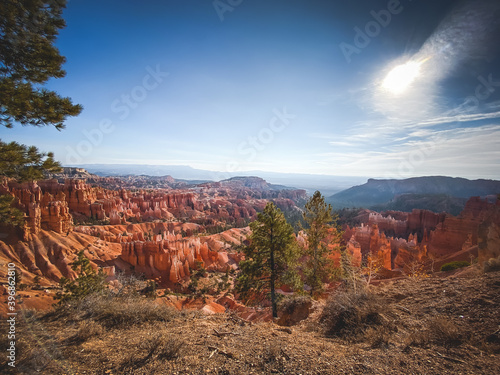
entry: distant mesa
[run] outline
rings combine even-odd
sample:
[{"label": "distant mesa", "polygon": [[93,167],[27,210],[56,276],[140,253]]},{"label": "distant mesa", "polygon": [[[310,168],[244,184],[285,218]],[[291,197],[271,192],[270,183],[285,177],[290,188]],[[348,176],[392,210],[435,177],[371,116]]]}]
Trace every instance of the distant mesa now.
[{"label": "distant mesa", "polygon": [[236,176],[219,182],[223,185],[236,186],[246,187],[251,189],[268,190],[292,190],[296,188],[279,185],[271,184],[259,177],[253,176]]},{"label": "distant mesa", "polygon": [[327,199],[335,208],[354,207],[372,208],[380,211],[390,209],[405,211],[410,211],[414,208],[427,209],[436,212],[445,211],[456,215],[463,209],[468,198],[472,196],[496,196],[500,191],[500,181],[481,179],[476,180],[439,176],[429,176],[425,177],[418,177],[400,180],[394,179],[369,179],[365,184],[352,187],[331,196]]}]

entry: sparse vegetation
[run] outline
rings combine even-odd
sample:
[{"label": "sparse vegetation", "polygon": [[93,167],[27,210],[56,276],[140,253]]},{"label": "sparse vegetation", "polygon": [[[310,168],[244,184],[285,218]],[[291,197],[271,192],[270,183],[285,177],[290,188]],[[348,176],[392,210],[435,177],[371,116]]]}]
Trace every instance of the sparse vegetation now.
[{"label": "sparse vegetation", "polygon": [[466,261],[454,261],[445,264],[441,266],[440,271],[453,271],[453,270],[461,268],[470,266],[470,263]]},{"label": "sparse vegetation", "polygon": [[466,333],[461,331],[457,325],[448,317],[438,315],[426,321],[423,328],[416,331],[408,338],[408,345],[427,347],[432,344],[434,344],[448,348],[459,346],[467,340]]},{"label": "sparse vegetation", "polygon": [[[347,373],[369,373],[375,368],[382,373],[442,373],[489,374],[500,372],[498,357],[500,351],[497,313],[500,303],[497,291],[500,272],[489,272],[465,278],[438,277],[415,280],[403,279],[366,289],[359,284],[356,292],[341,285],[321,310],[321,302],[314,302],[307,319],[291,327],[282,327],[271,322],[250,324],[239,318],[236,312],[204,316],[195,312],[177,311],[166,307],[160,299],[152,300],[138,294],[145,281],[132,279],[128,285],[108,293],[90,295],[77,302],[66,304],[49,313],[23,311],[19,329],[17,373],[39,373],[62,374],[68,371],[58,365],[63,362],[76,373],[165,373],[194,374],[203,373],[226,374],[309,373],[314,374]],[[279,304],[279,311],[293,313],[311,300],[309,296],[285,297]],[[10,369],[0,363],[0,372],[8,374]],[[121,284],[126,278],[120,276]]]},{"label": "sparse vegetation", "polygon": [[78,276],[74,281],[64,277],[60,278],[60,284],[62,291],[57,293],[56,298],[59,299],[59,304],[63,304],[72,301],[78,301],[91,294],[97,294],[103,292],[105,288],[105,275],[100,268],[97,273],[92,267],[88,258],[85,257],[83,250],[78,253],[78,257],[76,261],[72,263],[72,269],[77,272]]},{"label": "sparse vegetation", "polygon": [[103,333],[104,329],[101,325],[93,320],[84,320],[80,322],[78,330],[76,334],[70,339],[76,342],[85,342],[91,338],[95,338],[99,337],[101,333]]},{"label": "sparse vegetation", "polygon": [[75,313],[75,315],[84,319],[90,319],[109,329],[120,329],[130,326],[143,324],[147,322],[163,322],[170,321],[177,314],[173,308],[163,305],[156,304],[153,300],[142,298],[139,296],[127,296],[117,297],[111,294],[103,296],[102,294],[93,294],[87,296],[74,306],[69,307],[69,311]]}]

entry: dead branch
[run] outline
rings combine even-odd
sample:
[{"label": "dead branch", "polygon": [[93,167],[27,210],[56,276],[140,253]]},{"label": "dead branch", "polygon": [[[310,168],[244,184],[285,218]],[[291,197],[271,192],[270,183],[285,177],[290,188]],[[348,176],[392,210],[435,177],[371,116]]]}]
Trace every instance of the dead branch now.
[{"label": "dead branch", "polygon": [[234,332],[219,332],[217,329],[213,328],[213,332],[214,331],[216,336],[221,337],[225,336],[226,335],[240,335],[240,333]]},{"label": "dead branch", "polygon": [[214,354],[218,353],[223,355],[229,358],[233,358],[235,357],[233,353],[224,351],[224,350],[218,348],[213,346],[208,346],[208,349],[213,351],[212,352],[209,357],[210,359]]},{"label": "dead branch", "polygon": [[465,364],[466,364],[466,362],[459,359],[454,358],[442,355],[442,354],[436,351],[436,355],[437,354],[444,359],[458,363]]},{"label": "dead branch", "polygon": [[409,314],[411,314],[411,311],[408,309],[402,306],[398,305],[393,305],[397,308]]}]

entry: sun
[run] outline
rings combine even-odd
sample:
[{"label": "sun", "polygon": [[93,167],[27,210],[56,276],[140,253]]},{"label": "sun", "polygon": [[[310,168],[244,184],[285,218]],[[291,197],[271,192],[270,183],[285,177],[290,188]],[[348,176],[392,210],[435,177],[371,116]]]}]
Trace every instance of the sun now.
[{"label": "sun", "polygon": [[420,74],[420,70],[421,66],[425,61],[409,61],[404,64],[397,66],[390,71],[387,75],[382,83],[382,87],[386,90],[396,95],[400,94],[409,88],[412,83]]}]

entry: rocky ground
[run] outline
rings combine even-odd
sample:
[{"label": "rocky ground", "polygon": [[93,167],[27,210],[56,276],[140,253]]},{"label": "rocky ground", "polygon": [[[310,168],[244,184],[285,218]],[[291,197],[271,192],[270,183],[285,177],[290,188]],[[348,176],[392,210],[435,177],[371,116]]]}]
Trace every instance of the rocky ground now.
[{"label": "rocky ground", "polygon": [[[464,270],[423,279],[406,279],[388,282],[372,288],[372,294],[380,302],[373,325],[354,336],[326,335],[320,320],[326,302],[315,302],[309,318],[292,327],[283,327],[271,322],[263,323],[249,323],[230,313],[203,316],[200,312],[176,312],[168,309],[156,310],[157,305],[141,297],[131,304],[97,301],[92,301],[86,305],[48,313],[28,312],[17,325],[16,368],[12,369],[5,363],[6,339],[2,335],[0,372],[23,374],[273,374],[500,374],[500,271],[485,273],[470,267]],[[6,332],[5,321],[2,321],[2,332]]]}]

